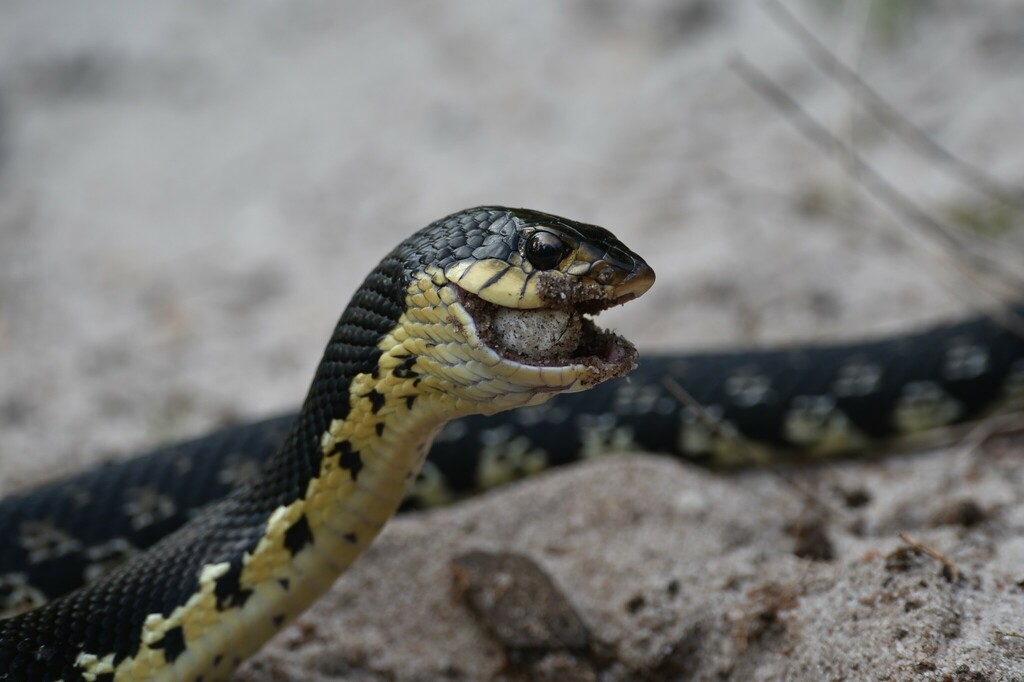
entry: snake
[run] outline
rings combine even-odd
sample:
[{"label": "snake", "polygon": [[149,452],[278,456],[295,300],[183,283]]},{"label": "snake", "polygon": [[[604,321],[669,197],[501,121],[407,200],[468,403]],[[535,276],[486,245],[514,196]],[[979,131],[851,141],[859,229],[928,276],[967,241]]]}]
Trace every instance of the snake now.
[{"label": "snake", "polygon": [[442,424],[457,417],[541,404],[557,393],[582,391],[633,370],[638,355],[630,342],[593,324],[593,315],[642,295],[654,283],[651,267],[604,228],[526,209],[480,207],[451,214],[414,233],[383,258],[355,292],[332,333],[301,408],[278,447],[251,480],[204,509],[184,525],[92,583],[26,613],[0,621],[0,680],[78,681],[175,680],[205,682],[226,678],[241,662],[316,599],[362,553],[401,504]]},{"label": "snake", "polygon": [[[868,452],[997,411],[1024,407],[1024,339],[985,315],[877,340],[704,352],[648,354],[627,379],[611,379],[584,392],[564,393],[542,403],[498,415],[472,415],[445,423],[400,504],[400,512],[446,504],[555,467],[615,452],[655,451],[703,467],[724,468],[809,460]],[[127,460],[118,461],[0,500],[0,536],[16,540],[0,545],[0,619],[24,613],[98,580],[186,524],[212,504],[251,483],[287,441],[302,412],[233,426]],[[1010,315],[1024,315],[1024,305],[1009,308]]]}]

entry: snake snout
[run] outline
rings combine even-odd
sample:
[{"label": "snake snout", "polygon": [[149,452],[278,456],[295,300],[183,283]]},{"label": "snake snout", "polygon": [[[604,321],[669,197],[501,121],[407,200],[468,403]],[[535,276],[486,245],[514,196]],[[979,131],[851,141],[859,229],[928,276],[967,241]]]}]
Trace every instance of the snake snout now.
[{"label": "snake snout", "polygon": [[608,265],[597,274],[596,279],[601,285],[609,285],[613,287],[612,295],[616,305],[637,298],[652,287],[656,278],[654,270],[644,261],[638,257],[633,257],[630,268]]}]

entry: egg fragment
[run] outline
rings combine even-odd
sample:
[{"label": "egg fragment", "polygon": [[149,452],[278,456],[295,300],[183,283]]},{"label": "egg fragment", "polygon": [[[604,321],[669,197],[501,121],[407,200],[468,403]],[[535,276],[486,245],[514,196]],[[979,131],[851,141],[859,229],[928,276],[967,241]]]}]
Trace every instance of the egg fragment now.
[{"label": "egg fragment", "polygon": [[573,354],[580,345],[582,337],[582,319],[581,315],[562,310],[547,309],[533,310],[522,310],[510,308],[499,308],[493,313],[492,326],[493,332],[504,347],[517,354],[532,360],[550,359],[556,357],[567,357]]}]

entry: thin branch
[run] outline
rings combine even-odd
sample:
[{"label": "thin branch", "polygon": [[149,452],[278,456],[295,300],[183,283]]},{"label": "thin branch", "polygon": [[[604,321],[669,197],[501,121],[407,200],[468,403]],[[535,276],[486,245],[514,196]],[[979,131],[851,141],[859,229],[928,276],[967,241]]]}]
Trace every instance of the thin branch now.
[{"label": "thin branch", "polygon": [[953,584],[957,584],[960,580],[962,576],[956,564],[945,555],[934,548],[913,538],[904,532],[899,532],[898,535],[910,548],[918,552],[922,553],[940,563],[943,567],[943,574],[947,581]]},{"label": "thin branch", "polygon": [[965,268],[954,260],[949,261],[968,279],[991,298],[997,308],[990,314],[998,323],[1024,338],[1024,319],[999,301],[988,283],[977,273],[986,273],[999,276],[1016,292],[1024,291],[1024,279],[1005,271],[1000,264],[978,254],[966,252],[966,246],[940,223],[915,204],[912,200],[889,183],[854,151],[850,149],[803,109],[783,90],[740,54],[732,60],[731,67],[752,89],[776,107],[792,125],[814,145],[845,166],[850,175],[873,197],[910,223],[918,226],[922,233],[941,246],[946,254],[964,259],[970,267]]},{"label": "thin branch", "polygon": [[[742,438],[725,432],[722,427],[720,421],[715,418],[680,384],[673,377],[665,377],[662,383],[672,396],[693,413],[697,419],[716,437],[733,443],[748,464],[762,464],[762,460],[747,441]],[[800,482],[769,463],[764,466],[775,475],[805,498],[821,508],[833,518],[849,522],[853,519],[843,510],[829,504],[813,492],[804,487]]]},{"label": "thin branch", "polygon": [[1016,413],[994,415],[974,424],[966,434],[962,437],[958,446],[958,454],[972,456],[995,438],[1017,434],[1024,433],[1024,415]]},{"label": "thin branch", "polygon": [[905,117],[852,69],[845,64],[832,52],[778,0],[765,0],[764,5],[770,16],[800,44],[818,66],[832,75],[848,90],[863,98],[863,102],[874,114],[882,124],[892,130],[912,147],[940,162],[941,166],[958,179],[981,193],[1024,210],[1024,188],[1010,187],[994,178],[980,168],[956,156],[918,126]]}]

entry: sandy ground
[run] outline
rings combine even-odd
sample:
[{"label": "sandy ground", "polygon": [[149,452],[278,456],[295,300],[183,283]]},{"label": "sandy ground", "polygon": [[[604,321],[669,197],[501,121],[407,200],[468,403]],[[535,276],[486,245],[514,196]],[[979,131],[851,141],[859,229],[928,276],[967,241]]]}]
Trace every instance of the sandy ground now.
[{"label": "sandy ground", "polygon": [[[890,331],[966,310],[971,291],[737,78],[726,62],[740,53],[768,71],[810,110],[855,142],[887,176],[938,217],[992,213],[991,201],[966,190],[866,118],[756,4],[685,1],[522,3],[230,3],[38,2],[6,0],[0,17],[0,494],[99,460],[298,404],[335,317],[371,262],[414,228],[461,207],[486,203],[528,206],[606,225],[650,260],[660,280],[649,296],[605,318],[645,348],[699,348],[831,338]],[[955,449],[789,472],[797,488],[766,472],[725,477],[639,455],[554,473],[448,510],[397,520],[329,595],[246,667],[239,679],[430,680],[441,679],[1024,680],[1024,508],[1020,443],[1010,439],[979,449]],[[1024,184],[1024,12],[1017,2],[930,3],[892,31],[865,17],[864,3],[793,5],[820,37],[852,61],[894,104],[962,157],[1009,183]],[[900,530],[946,553],[963,575],[957,582],[935,561],[901,550]]]}]

